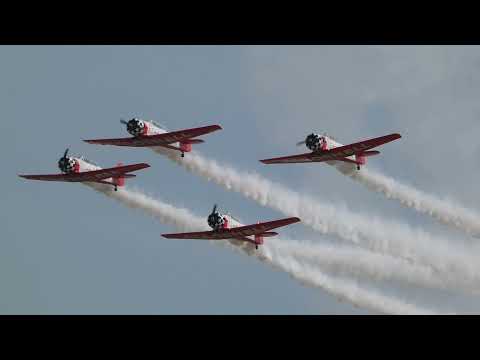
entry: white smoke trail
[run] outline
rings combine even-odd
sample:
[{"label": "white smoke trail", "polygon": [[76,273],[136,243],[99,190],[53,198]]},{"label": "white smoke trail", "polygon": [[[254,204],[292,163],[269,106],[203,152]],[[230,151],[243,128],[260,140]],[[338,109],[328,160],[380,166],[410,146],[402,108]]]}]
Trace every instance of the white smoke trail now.
[{"label": "white smoke trail", "polygon": [[83,183],[86,185],[107,196],[115,199],[133,209],[139,209],[156,218],[162,223],[174,226],[181,231],[187,231],[193,228],[201,230],[207,230],[208,228],[206,221],[194,216],[188,209],[178,208],[166,203],[154,199],[139,191],[136,191],[131,189],[119,188],[118,191],[113,191],[112,187],[107,185],[96,183]]},{"label": "white smoke trail", "polygon": [[395,180],[372,170],[364,168],[360,171],[349,171],[342,167],[337,167],[338,170],[344,174],[364,185],[369,189],[383,194],[389,199],[398,200],[402,205],[428,215],[440,222],[446,225],[457,228],[471,236],[480,236],[480,215],[473,210],[467,209],[450,199],[440,199],[409,186],[402,184]]},{"label": "white smoke trail", "polygon": [[358,248],[339,246],[292,240],[284,241],[275,238],[275,247],[282,250],[290,256],[304,263],[306,262],[325,270],[334,275],[358,277],[376,281],[398,281],[433,289],[458,290],[471,294],[478,295],[480,288],[480,284],[469,283],[465,278],[456,276],[451,273],[440,273],[430,267],[411,263],[403,259],[375,253]]},{"label": "white smoke trail", "polygon": [[341,239],[355,243],[375,252],[396,256],[430,266],[443,273],[454,273],[458,276],[465,277],[469,283],[480,283],[480,264],[477,259],[479,254],[473,250],[468,252],[456,247],[452,247],[446,239],[434,238],[429,234],[419,229],[413,229],[407,225],[372,216],[366,217],[335,206],[331,204],[321,203],[307,196],[288,189],[281,185],[272,182],[254,173],[240,172],[231,167],[203,157],[195,152],[188,153],[185,158],[181,158],[178,152],[159,147],[151,149],[164,156],[194,173],[213,181],[229,190],[238,192],[262,205],[278,210],[288,216],[298,216],[303,222],[322,234],[329,234],[334,235]]},{"label": "white smoke trail", "polygon": [[300,262],[296,259],[287,254],[283,253],[281,249],[276,247],[274,241],[264,245],[262,250],[263,254],[263,262],[267,260],[273,266],[282,269],[304,283],[311,286],[319,287],[335,296],[337,299],[347,301],[357,306],[377,312],[389,314],[435,314],[434,311],[421,308],[398,299],[391,298],[373,291],[362,288],[355,283],[347,280],[335,277],[330,277],[314,268]]},{"label": "white smoke trail", "polygon": [[[268,247],[263,246],[261,251],[255,251],[251,244],[236,241],[232,241],[233,248],[249,255],[254,255],[260,260],[276,268],[282,269],[298,280],[323,289],[336,297],[350,302],[356,306],[383,313],[396,314],[429,314],[434,312],[426,309],[421,309],[416,306],[403,301],[363,289],[354,283],[339,279],[334,279],[312,267],[301,263],[280,248],[276,249],[273,242]],[[173,206],[151,198],[140,192],[122,188],[115,192],[108,186],[102,184],[84,183],[88,186],[132,208],[139,209],[156,218],[161,222],[175,226],[181,231],[189,231],[201,229],[206,229],[205,221],[193,214],[188,209],[178,209]],[[227,242],[219,242],[224,246]]]}]

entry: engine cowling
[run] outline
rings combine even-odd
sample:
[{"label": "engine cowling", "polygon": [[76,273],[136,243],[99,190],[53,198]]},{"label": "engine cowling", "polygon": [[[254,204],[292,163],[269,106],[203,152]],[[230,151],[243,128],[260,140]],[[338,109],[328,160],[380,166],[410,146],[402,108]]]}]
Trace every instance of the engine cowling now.
[{"label": "engine cowling", "polygon": [[136,137],[140,136],[141,135],[145,135],[148,130],[148,128],[147,124],[143,121],[139,119],[134,118],[127,122],[127,131],[132,135]]},{"label": "engine cowling", "polygon": [[325,138],[317,134],[313,133],[306,137],[305,143],[308,149],[312,151],[324,150],[326,147],[326,142]]},{"label": "engine cowling", "polygon": [[223,216],[219,213],[218,212],[214,212],[209,215],[207,221],[209,226],[214,230],[218,230],[224,228],[225,220]]},{"label": "engine cowling", "polygon": [[73,158],[69,157],[63,157],[59,159],[58,164],[59,169],[64,173],[68,174],[70,173],[77,172],[78,170],[79,165],[77,161]]}]

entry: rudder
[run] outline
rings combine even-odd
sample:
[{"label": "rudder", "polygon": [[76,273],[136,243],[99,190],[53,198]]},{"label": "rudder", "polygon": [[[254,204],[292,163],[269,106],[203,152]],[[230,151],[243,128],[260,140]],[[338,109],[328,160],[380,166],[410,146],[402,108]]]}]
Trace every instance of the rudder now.
[{"label": "rudder", "polygon": [[[114,177],[112,178],[112,182],[115,186],[119,186],[120,187],[124,186],[125,182],[125,177],[123,176],[119,176],[121,177]],[[123,162],[122,164],[121,162],[117,164],[117,167],[119,167],[123,166]]]}]

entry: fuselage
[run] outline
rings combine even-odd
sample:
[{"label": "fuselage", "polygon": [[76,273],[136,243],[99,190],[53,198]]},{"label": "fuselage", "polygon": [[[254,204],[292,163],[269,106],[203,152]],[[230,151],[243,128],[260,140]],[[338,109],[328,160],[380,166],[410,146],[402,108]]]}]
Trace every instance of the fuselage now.
[{"label": "fuselage", "polygon": [[[168,131],[152,121],[145,120],[137,118],[133,118],[127,122],[126,127],[128,133],[135,137],[148,136],[163,134],[168,132]],[[180,144],[177,142],[169,145],[176,147],[180,147]]]},{"label": "fuselage", "polygon": [[231,216],[227,214],[223,215],[222,214],[224,221],[224,226],[223,228],[229,229],[243,226],[245,225],[241,223],[237,220]]},{"label": "fuselage", "polygon": [[136,136],[145,136],[161,134],[168,132],[159,125],[151,121],[143,120],[138,118],[134,118],[127,122],[127,130],[131,135]]},{"label": "fuselage", "polygon": [[92,171],[103,169],[100,166],[96,165],[89,161],[84,158],[80,157],[81,158],[74,158],[74,159],[79,165],[79,172]]},{"label": "fuselage", "polygon": [[215,231],[219,231],[223,229],[229,229],[242,226],[244,225],[242,224],[231,216],[227,214],[223,214],[217,211],[214,211],[208,216],[207,221],[208,225]]},{"label": "fuselage", "polygon": [[[221,232],[220,231],[228,229],[232,229],[244,226],[244,225],[230,215],[226,214],[222,214],[218,212],[214,212],[208,216],[207,221],[210,227],[215,231]],[[247,240],[249,243],[254,244],[257,249],[259,244],[263,244],[263,237],[256,235],[254,236],[240,236],[229,240],[232,241],[239,241],[243,242]]]},{"label": "fuselage", "polygon": [[[325,135],[321,135],[313,133],[308,135],[305,141],[307,148],[312,151],[328,150],[339,147],[344,146],[344,145]],[[325,163],[331,166],[333,166],[343,173],[350,173],[356,171],[357,165],[353,163],[341,161],[334,160],[330,160]],[[355,161],[355,155],[354,155],[345,158]]]},{"label": "fuselage", "polygon": [[[73,173],[78,173],[99,170],[103,168],[82,157],[64,157],[59,160],[59,167],[62,172],[66,174]],[[113,184],[114,182],[113,178],[108,178],[103,180],[104,182],[108,182]]]}]

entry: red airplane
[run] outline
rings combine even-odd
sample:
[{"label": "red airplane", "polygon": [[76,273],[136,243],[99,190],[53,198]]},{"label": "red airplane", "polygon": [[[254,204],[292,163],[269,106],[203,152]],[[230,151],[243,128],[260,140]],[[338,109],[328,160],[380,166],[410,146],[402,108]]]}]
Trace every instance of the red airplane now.
[{"label": "red airplane", "polygon": [[154,122],[134,118],[128,121],[121,119],[120,122],[126,125],[127,131],[134,137],[126,138],[100,139],[88,140],[83,141],[93,144],[110,145],[134,147],[154,147],[159,146],[180,151],[183,158],[185,152],[190,152],[192,148],[192,144],[204,143],[204,140],[193,138],[203,135],[222,129],[220,125],[213,125],[202,127],[169,132]]},{"label": "red airplane", "polygon": [[118,163],[117,167],[103,169],[90,161],[82,157],[69,157],[67,156],[69,148],[65,150],[63,157],[59,159],[58,166],[62,172],[61,174],[43,175],[19,175],[20,177],[32,180],[52,181],[75,182],[95,182],[105,184],[112,185],[117,192],[117,186],[124,186],[125,178],[131,178],[137,176],[127,173],[150,167],[150,165],[143,163],[128,165],[124,166]]},{"label": "red airplane", "polygon": [[[278,220],[248,225],[243,225],[230,215],[219,214],[216,210],[218,205],[214,205],[212,212],[208,217],[208,224],[214,231],[208,231],[184,233],[162,234],[163,237],[171,239],[191,239],[214,240],[224,240],[233,239],[248,242],[255,245],[257,250],[259,245],[263,244],[263,238],[275,236],[279,234],[270,230],[301,221],[296,217],[287,218]],[[248,238],[252,236],[255,238]]]},{"label": "red airplane", "polygon": [[347,162],[356,165],[358,171],[360,166],[366,164],[366,157],[377,155],[381,152],[374,150],[370,152],[370,149],[401,138],[401,135],[396,133],[359,142],[347,145],[342,145],[326,135],[327,134],[320,135],[313,133],[306,137],[304,141],[297,143],[297,146],[304,144],[313,152],[304,154],[261,160],[260,161],[265,164],[299,163],[322,162],[332,165],[337,161]]}]

